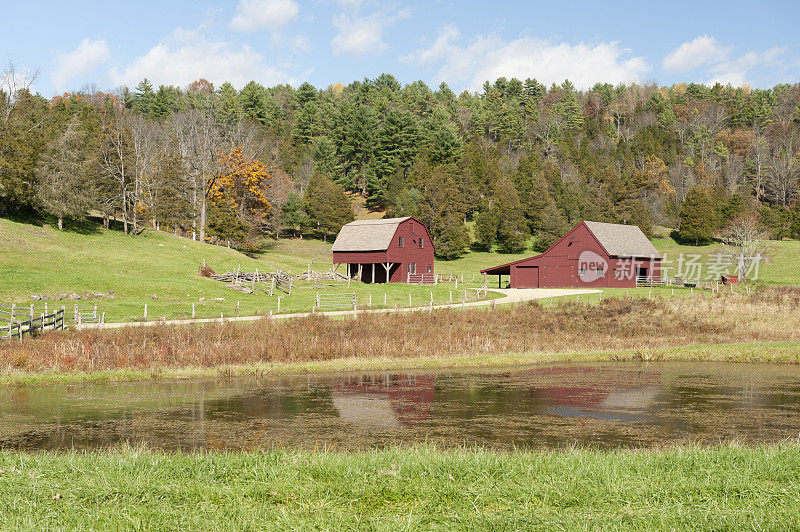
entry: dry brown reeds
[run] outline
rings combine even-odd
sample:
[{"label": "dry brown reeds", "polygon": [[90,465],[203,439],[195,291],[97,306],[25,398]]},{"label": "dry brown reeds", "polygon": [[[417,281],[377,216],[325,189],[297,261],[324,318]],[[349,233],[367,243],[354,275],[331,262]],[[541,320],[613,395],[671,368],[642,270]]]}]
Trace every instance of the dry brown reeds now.
[{"label": "dry brown reeds", "polygon": [[426,357],[534,352],[658,348],[697,344],[763,341],[792,341],[800,339],[800,289],[766,288],[749,298],[742,295],[711,298],[660,300],[606,299],[601,305],[568,303],[549,309],[533,303],[489,311],[445,311],[395,314],[361,315],[356,319],[336,320],[316,317],[287,321],[263,320],[247,324],[214,324],[203,326],[128,328],[112,331],[97,330],[44,335],[38,338],[0,343],[0,368],[14,368],[32,371],[55,370],[60,371],[200,367],[267,362],[296,362],[347,358]]}]

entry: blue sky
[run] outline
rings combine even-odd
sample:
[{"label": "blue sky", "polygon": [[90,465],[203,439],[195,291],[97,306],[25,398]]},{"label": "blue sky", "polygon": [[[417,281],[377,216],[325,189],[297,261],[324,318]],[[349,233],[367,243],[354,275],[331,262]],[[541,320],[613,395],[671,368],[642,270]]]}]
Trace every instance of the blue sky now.
[{"label": "blue sky", "polygon": [[737,2],[674,1],[653,3],[645,2],[516,2],[497,0],[475,2],[444,0],[389,2],[362,0],[231,0],[223,2],[176,0],[139,0],[123,3],[74,0],[70,2],[10,2],[0,12],[0,60],[13,62],[21,69],[39,72],[35,87],[46,97],[92,83],[105,90],[126,84],[133,87],[145,76],[155,82],[183,86],[203,76],[217,84],[228,79],[239,88],[252,79],[266,85],[309,81],[320,88],[392,72],[403,84],[420,79],[434,86],[445,80],[455,91],[479,89],[483,82],[500,76],[533,77],[547,84],[568,78],[583,89],[598,81],[671,83],[679,81],[746,83],[760,87],[800,80],[800,46],[797,39],[800,1]]}]

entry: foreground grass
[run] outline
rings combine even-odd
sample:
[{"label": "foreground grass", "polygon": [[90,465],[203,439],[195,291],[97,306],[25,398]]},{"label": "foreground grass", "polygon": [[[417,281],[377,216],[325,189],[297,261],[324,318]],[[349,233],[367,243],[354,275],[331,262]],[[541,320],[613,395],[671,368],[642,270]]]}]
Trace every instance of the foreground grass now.
[{"label": "foreground grass", "polygon": [[800,525],[800,449],[795,443],[771,447],[749,448],[732,445],[704,448],[695,447],[648,451],[601,451],[574,449],[559,451],[497,453],[465,450],[444,452],[428,447],[354,453],[286,452],[211,454],[172,454],[126,449],[95,453],[36,453],[0,452],[0,529],[84,528],[99,529],[368,529],[618,529],[797,529]]}]

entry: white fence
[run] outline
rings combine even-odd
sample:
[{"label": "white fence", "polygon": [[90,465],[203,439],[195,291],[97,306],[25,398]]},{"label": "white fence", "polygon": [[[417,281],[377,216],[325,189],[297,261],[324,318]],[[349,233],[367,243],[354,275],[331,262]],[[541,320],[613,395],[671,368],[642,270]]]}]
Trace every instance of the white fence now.
[{"label": "white fence", "polygon": [[316,307],[321,311],[354,310],[356,306],[356,293],[330,293],[326,294],[316,293],[317,303]]}]

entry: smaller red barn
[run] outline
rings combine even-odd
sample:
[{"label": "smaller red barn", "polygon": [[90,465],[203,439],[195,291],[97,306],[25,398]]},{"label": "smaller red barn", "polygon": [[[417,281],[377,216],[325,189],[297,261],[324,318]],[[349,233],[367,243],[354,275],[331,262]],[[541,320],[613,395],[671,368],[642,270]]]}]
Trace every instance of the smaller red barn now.
[{"label": "smaller red barn", "polygon": [[509,275],[511,288],[568,287],[635,287],[637,279],[651,282],[660,280],[662,257],[638,226],[583,221],[547,250],[536,256],[482,270],[485,275],[497,275],[499,285],[503,275]]},{"label": "smaller red barn", "polygon": [[407,282],[410,276],[417,281],[423,277],[432,280],[434,275],[434,247],[429,232],[424,224],[412,217],[373,220],[361,220],[352,222],[343,226],[332,247],[334,265],[347,264],[347,276],[369,283]]}]

